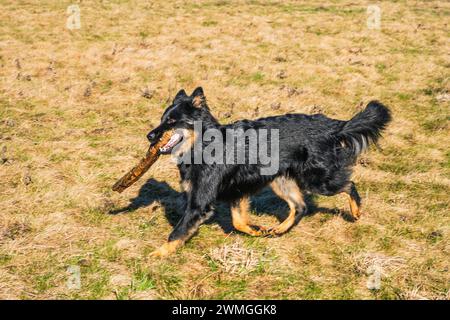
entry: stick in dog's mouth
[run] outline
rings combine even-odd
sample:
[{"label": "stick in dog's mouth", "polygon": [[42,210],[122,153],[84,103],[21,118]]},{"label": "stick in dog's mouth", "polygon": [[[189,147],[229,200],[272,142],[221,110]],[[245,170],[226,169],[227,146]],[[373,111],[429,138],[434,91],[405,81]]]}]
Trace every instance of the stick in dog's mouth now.
[{"label": "stick in dog's mouth", "polygon": [[[173,131],[166,131],[158,142],[150,146],[147,153],[145,158],[142,158],[140,162],[127,173],[113,185],[112,189],[120,193],[137,181],[153,164],[159,157],[162,153],[161,148],[165,148],[170,142],[174,136]],[[177,144],[175,142],[174,146]]]}]

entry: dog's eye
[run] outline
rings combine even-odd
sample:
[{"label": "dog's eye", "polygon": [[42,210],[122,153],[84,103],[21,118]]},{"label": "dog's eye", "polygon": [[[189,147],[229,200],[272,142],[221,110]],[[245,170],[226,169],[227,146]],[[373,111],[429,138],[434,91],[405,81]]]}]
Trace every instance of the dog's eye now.
[{"label": "dog's eye", "polygon": [[171,118],[167,120],[167,123],[170,124],[174,124],[176,121],[177,120]]}]

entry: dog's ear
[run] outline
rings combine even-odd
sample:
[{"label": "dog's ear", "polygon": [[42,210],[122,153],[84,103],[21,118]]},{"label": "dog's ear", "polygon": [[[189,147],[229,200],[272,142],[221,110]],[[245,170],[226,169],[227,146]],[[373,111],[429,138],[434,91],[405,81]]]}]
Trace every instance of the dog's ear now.
[{"label": "dog's ear", "polygon": [[176,95],[174,99],[174,101],[184,97],[187,97],[187,95],[184,89],[181,89]]},{"label": "dog's ear", "polygon": [[202,87],[197,87],[193,92],[191,96],[192,100],[192,103],[195,108],[199,108],[203,107],[206,103],[206,100]]}]

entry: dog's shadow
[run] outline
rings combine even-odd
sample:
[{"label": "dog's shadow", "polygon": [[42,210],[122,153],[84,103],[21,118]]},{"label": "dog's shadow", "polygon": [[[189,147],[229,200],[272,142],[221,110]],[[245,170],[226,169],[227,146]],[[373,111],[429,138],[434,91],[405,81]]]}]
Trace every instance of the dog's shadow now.
[{"label": "dog's shadow", "polygon": [[151,178],[144,183],[140,188],[137,196],[131,199],[129,204],[125,207],[111,210],[109,213],[115,215],[125,213],[130,213],[140,208],[148,207],[154,204],[159,203],[164,209],[164,211],[169,222],[174,227],[181,217],[182,213],[180,209],[184,206],[183,201],[183,194],[175,190],[165,182],[162,182]]},{"label": "dog's shadow", "polygon": [[[126,213],[130,213],[140,208],[148,207],[154,204],[159,203],[164,209],[165,214],[168,221],[174,227],[182,217],[185,204],[185,197],[183,192],[179,192],[174,189],[168,184],[151,178],[142,185],[137,196],[131,199],[129,204],[125,207],[111,210],[108,212],[113,215]],[[259,216],[266,215],[274,215],[281,223],[287,216],[289,210],[287,204],[273,193],[271,189],[266,188],[257,195],[252,197],[252,205],[251,210]],[[225,233],[229,233],[234,230],[232,223],[229,205],[222,203],[215,203],[215,215],[205,223],[209,224],[216,223],[222,228]],[[317,207],[312,196],[306,195],[305,200],[308,207],[308,211],[306,215],[301,216],[297,219],[296,224],[305,216],[310,216],[318,213],[333,214],[341,215],[346,221],[353,221],[349,214],[336,209]]]}]

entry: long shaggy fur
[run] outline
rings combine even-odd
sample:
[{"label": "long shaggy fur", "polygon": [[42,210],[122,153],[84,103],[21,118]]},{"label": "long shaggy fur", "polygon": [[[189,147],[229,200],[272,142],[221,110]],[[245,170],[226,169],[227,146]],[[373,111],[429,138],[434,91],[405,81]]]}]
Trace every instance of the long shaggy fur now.
[{"label": "long shaggy fur", "polygon": [[370,143],[377,143],[382,131],[391,120],[391,114],[389,109],[378,101],[371,101],[364,110],[356,115],[349,121],[342,128],[335,136],[339,141],[342,141],[352,148],[354,155],[357,156],[368,147]]},{"label": "long shaggy fur", "polygon": [[[197,88],[190,97],[182,89],[163,114],[160,125],[149,133],[148,138],[154,144],[166,130],[179,129],[192,130],[194,121],[202,121],[204,130],[214,128],[221,131],[225,138],[227,129],[269,129],[277,129],[279,133],[279,170],[273,174],[263,176],[260,169],[264,166],[260,162],[253,164],[247,162],[243,164],[190,164],[182,163],[178,165],[183,185],[189,186],[186,196],[186,207],[184,215],[169,237],[169,241],[181,243],[187,240],[211,213],[212,204],[219,200],[228,202],[236,209],[242,200],[274,182],[291,203],[289,204],[301,212],[305,209],[298,192],[306,192],[330,196],[343,192],[349,195],[353,209],[358,217],[360,200],[355,186],[350,179],[353,166],[358,155],[372,143],[376,143],[391,117],[389,109],[377,101],[371,101],[364,110],[348,121],[343,121],[329,118],[321,114],[310,115],[302,114],[288,114],[252,120],[242,120],[222,126],[211,113],[201,88]],[[296,186],[288,191],[280,181],[287,181],[286,186]],[[289,196],[295,194],[297,200],[289,200]],[[249,150],[249,141],[245,140],[245,147]],[[203,148],[208,147],[208,142],[203,142]],[[248,230],[247,226],[243,225],[241,230]]]}]

